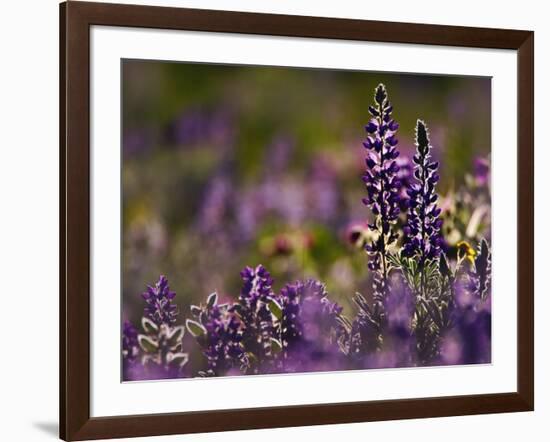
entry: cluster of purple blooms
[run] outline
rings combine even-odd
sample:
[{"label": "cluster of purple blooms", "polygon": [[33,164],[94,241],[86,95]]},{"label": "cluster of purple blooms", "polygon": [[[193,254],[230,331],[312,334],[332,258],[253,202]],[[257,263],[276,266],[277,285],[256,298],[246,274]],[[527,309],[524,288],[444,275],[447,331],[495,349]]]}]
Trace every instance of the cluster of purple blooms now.
[{"label": "cluster of purple blooms", "polygon": [[207,361],[207,369],[197,373],[202,376],[215,376],[240,373],[251,374],[308,371],[316,368],[311,363],[316,360],[332,359],[338,352],[337,331],[340,327],[339,318],[343,308],[329,301],[325,286],[315,280],[299,281],[285,285],[278,294],[272,290],[273,281],[269,273],[261,264],[255,268],[247,267],[240,273],[243,283],[240,295],[236,302],[220,304],[216,293],[211,294],[204,305],[190,307],[194,318],[186,321],[187,328],[196,339]]},{"label": "cluster of purple blooms", "polygon": [[[491,359],[491,254],[488,242],[483,238],[475,249],[462,241],[455,256],[447,256],[441,248],[441,210],[437,204],[438,163],[431,159],[431,147],[427,125],[420,119],[416,125],[416,152],[411,162],[399,155],[396,134],[399,126],[392,116],[393,107],[383,84],[375,88],[374,105],[369,107],[371,118],[366,127],[366,167],[363,177],[367,194],[363,201],[370,211],[370,239],[365,245],[373,290],[367,294],[356,293],[353,297],[357,312],[350,320],[340,305],[331,301],[325,285],[312,279],[287,283],[278,291],[274,289],[274,281],[265,266],[247,267],[241,271],[242,286],[238,299],[223,303],[217,293],[210,294],[203,304],[190,306],[191,317],[178,327],[178,310],[174,302],[175,293],[170,290],[167,279],[163,276],[142,295],[145,305],[140,330],[128,322],[124,322],[122,337],[123,379],[128,380],[199,376],[214,376],[439,365],[488,363]],[[198,346],[203,359],[189,364],[189,353],[184,351],[185,330],[193,339],[185,344]]]}]

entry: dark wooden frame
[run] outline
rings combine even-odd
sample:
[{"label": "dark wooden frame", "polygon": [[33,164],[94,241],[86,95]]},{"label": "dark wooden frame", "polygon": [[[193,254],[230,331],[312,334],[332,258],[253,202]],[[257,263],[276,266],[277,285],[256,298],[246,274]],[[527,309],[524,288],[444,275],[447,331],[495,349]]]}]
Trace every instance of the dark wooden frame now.
[{"label": "dark wooden frame", "polygon": [[[534,33],[527,31],[475,28],[247,13],[81,2],[71,1],[60,5],[60,362],[60,437],[66,440],[76,440],[296,426],[534,410],[534,214],[533,148],[534,144]],[[295,406],[132,416],[90,418],[90,316],[89,293],[90,240],[89,99],[89,53],[91,25],[155,28],[287,36],[505,49],[516,50],[518,55],[518,233],[518,288],[517,392],[461,396],[361,402],[338,404]]]}]

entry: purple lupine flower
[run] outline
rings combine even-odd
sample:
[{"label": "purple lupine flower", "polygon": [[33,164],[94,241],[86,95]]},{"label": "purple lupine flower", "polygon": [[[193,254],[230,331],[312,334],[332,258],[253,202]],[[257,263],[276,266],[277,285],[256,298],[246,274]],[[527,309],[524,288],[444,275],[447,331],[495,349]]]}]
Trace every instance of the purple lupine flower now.
[{"label": "purple lupine flower", "polygon": [[474,160],[474,177],[475,181],[478,186],[485,186],[489,183],[490,179],[490,163],[488,158],[476,157]]},{"label": "purple lupine flower", "polygon": [[490,298],[483,300],[478,297],[470,280],[471,275],[467,273],[458,279],[454,289],[455,293],[454,306],[452,313],[452,327],[442,336],[439,351],[440,362],[444,364],[472,364],[487,363],[491,361],[491,323],[492,319],[490,302]]},{"label": "purple lupine flower", "polygon": [[218,304],[218,297],[217,293],[212,293],[207,300],[206,305],[196,306],[191,306],[191,312],[197,318],[199,322],[188,320],[186,325],[188,329],[195,337],[207,359],[207,371],[201,374],[205,376],[218,376],[226,374],[234,369],[239,369],[245,357],[242,342],[244,324],[227,304]]},{"label": "purple lupine flower", "polygon": [[295,141],[290,137],[280,134],[273,138],[266,150],[264,161],[266,167],[265,174],[276,179],[281,177],[279,176],[287,171],[287,167],[295,147]]},{"label": "purple lupine flower", "polygon": [[358,312],[351,324],[351,329],[348,335],[346,352],[354,368],[384,368],[410,366],[414,364],[416,360],[415,347],[416,343],[413,331],[413,317],[415,309],[415,299],[400,275],[393,274],[388,281],[388,290],[381,302],[374,302],[371,307],[362,294],[356,294],[353,299],[358,308]]},{"label": "purple lupine flower", "polygon": [[319,370],[330,366],[335,367],[341,365],[341,357],[338,345],[338,340],[342,332],[339,320],[343,307],[329,300],[325,285],[315,280],[311,279],[303,282],[297,281],[286,285],[281,291],[278,301],[280,308],[279,330],[283,356],[282,371],[289,372]]},{"label": "purple lupine flower", "polygon": [[183,146],[206,142],[213,142],[217,144],[228,146],[232,143],[233,130],[229,113],[224,111],[213,112],[198,108],[189,108],[175,119],[169,126],[167,130],[167,139],[172,143]]},{"label": "purple lupine flower", "polygon": [[208,187],[202,200],[197,219],[198,223],[198,229],[205,234],[210,234],[221,233],[223,224],[229,208],[232,191],[232,186],[230,180],[222,174],[212,179]]},{"label": "purple lupine flower", "polygon": [[246,266],[241,273],[243,284],[238,303],[233,305],[231,309],[241,317],[246,326],[243,333],[243,344],[246,352],[253,355],[256,361],[252,361],[250,369],[256,373],[260,368],[269,371],[272,357],[272,338],[275,332],[273,317],[268,307],[269,302],[275,297],[272,289],[273,279],[262,264],[254,268]]},{"label": "purple lupine flower", "polygon": [[[384,315],[382,326],[382,338],[376,351],[369,350],[365,353],[352,355],[361,368],[389,368],[413,366],[416,362],[416,341],[413,332],[413,317],[415,309],[415,298],[407,286],[402,280],[400,275],[393,275],[389,282],[389,290],[383,302]],[[368,348],[368,339],[377,338],[376,334],[369,334],[370,329],[368,325],[364,331],[359,328],[360,334],[358,339],[367,339],[366,343]]]},{"label": "purple lupine flower", "polygon": [[410,336],[412,329],[413,315],[415,307],[415,299],[413,294],[399,275],[393,278],[391,282],[391,289],[384,301],[385,323],[385,329],[388,335],[395,337],[404,338]]},{"label": "purple lupine flower", "polygon": [[142,295],[142,296],[146,303],[144,310],[144,315],[158,325],[164,324],[171,325],[175,323],[178,314],[176,305],[172,303],[175,296],[175,292],[170,291],[167,278],[162,274],[154,287],[148,285],[146,290]]},{"label": "purple lupine flower", "polygon": [[363,146],[368,150],[366,161],[366,171],[363,177],[367,190],[368,196],[363,199],[363,203],[370,208],[375,218],[374,222],[368,227],[377,234],[377,238],[365,247],[369,255],[369,269],[374,272],[374,286],[376,302],[380,303],[387,289],[388,267],[386,261],[387,247],[397,240],[397,235],[392,228],[400,213],[399,200],[400,183],[396,176],[399,171],[399,167],[396,160],[398,156],[396,132],[399,126],[392,116],[393,107],[389,101],[386,89],[383,84],[379,84],[374,94],[375,106],[369,106],[369,111],[372,117],[365,128],[368,136]]},{"label": "purple lupine flower", "polygon": [[125,158],[132,158],[148,151],[155,145],[154,134],[152,129],[149,128],[145,129],[133,129],[125,132],[123,136],[122,145],[123,154]]},{"label": "purple lupine flower", "polygon": [[441,209],[436,206],[438,197],[434,188],[439,180],[438,170],[438,163],[431,160],[430,152],[432,148],[427,128],[423,121],[417,119],[416,134],[416,141],[417,151],[413,158],[415,164],[414,175],[415,180],[408,189],[409,201],[409,209],[407,219],[407,225],[403,228],[404,236],[403,257],[418,257],[418,267],[422,272],[427,261],[438,257],[440,253],[441,236],[440,231],[442,221],[439,217]]},{"label": "purple lupine flower", "polygon": [[312,213],[310,215],[312,219],[318,220],[326,222],[332,220],[337,212],[339,200],[339,194],[337,186],[336,174],[327,159],[319,157],[314,160],[312,167],[311,175],[308,181],[308,199],[311,205],[310,209]]}]

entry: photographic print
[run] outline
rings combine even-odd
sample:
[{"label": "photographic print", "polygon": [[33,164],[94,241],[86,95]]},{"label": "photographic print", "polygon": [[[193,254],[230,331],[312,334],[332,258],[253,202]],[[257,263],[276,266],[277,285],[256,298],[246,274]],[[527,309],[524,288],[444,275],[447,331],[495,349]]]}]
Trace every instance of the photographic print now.
[{"label": "photographic print", "polygon": [[122,61],[122,282],[121,367],[123,381],[481,364],[491,363],[491,78],[283,67],[162,62],[130,59]]}]

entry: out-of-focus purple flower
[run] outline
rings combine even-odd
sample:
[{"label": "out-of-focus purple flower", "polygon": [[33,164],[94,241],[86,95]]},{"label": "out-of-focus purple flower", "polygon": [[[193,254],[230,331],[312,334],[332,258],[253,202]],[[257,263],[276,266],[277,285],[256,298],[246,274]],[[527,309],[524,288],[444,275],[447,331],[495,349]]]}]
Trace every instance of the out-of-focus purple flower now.
[{"label": "out-of-focus purple flower", "polygon": [[236,205],[237,203],[236,213],[237,221],[242,237],[249,239],[253,236],[258,225],[266,218],[273,215],[278,216],[290,224],[299,227],[307,217],[307,208],[308,194],[302,184],[296,181],[290,180],[283,181],[274,179],[270,177],[256,188],[240,192],[237,198]]},{"label": "out-of-focus purple flower", "polygon": [[442,364],[468,364],[489,363],[491,359],[491,315],[490,298],[483,300],[478,297],[475,292],[471,290],[472,286],[468,280],[471,276],[465,273],[455,286],[455,295],[454,308],[452,314],[452,327],[442,336],[440,344],[440,359]]},{"label": "out-of-focus purple flower", "polygon": [[122,332],[122,380],[125,381],[140,379],[145,375],[143,372],[143,367],[141,363],[140,347],[138,341],[138,331],[132,323],[124,320]]},{"label": "out-of-focus purple flower", "polygon": [[488,158],[476,157],[474,160],[474,178],[477,185],[481,187],[485,186],[489,183],[490,177],[490,163]]},{"label": "out-of-focus purple flower", "polygon": [[277,135],[271,142],[266,151],[265,165],[267,166],[265,173],[269,176],[279,180],[281,174],[286,173],[288,164],[292,155],[295,145],[294,139],[284,135]]},{"label": "out-of-focus purple flower", "polygon": [[133,157],[149,150],[153,145],[154,140],[153,135],[153,131],[149,129],[133,129],[124,132],[122,143],[123,149],[123,153],[125,157]]},{"label": "out-of-focus purple flower", "polygon": [[314,159],[312,167],[311,175],[308,181],[308,199],[311,205],[311,213],[308,215],[313,219],[326,222],[333,219],[338,207],[339,194],[337,185],[336,174],[326,159],[322,157]]},{"label": "out-of-focus purple flower", "polygon": [[308,195],[305,188],[302,183],[294,180],[289,180],[283,183],[272,181],[263,185],[262,190],[262,198],[267,206],[267,210],[273,210],[291,225],[298,227],[302,225],[308,214],[307,207]]},{"label": "out-of-focus purple flower", "polygon": [[415,299],[414,295],[400,277],[396,275],[391,282],[391,290],[386,297],[384,301],[385,322],[384,329],[391,335],[407,336],[411,334],[412,328],[413,315],[415,307]]},{"label": "out-of-focus purple flower", "polygon": [[410,186],[408,191],[409,199],[409,209],[407,219],[407,224],[403,229],[404,237],[403,256],[410,257],[418,257],[418,264],[420,271],[423,271],[426,261],[439,257],[441,240],[440,229],[443,221],[438,217],[441,211],[437,206],[438,197],[434,188],[439,180],[438,170],[438,163],[431,160],[430,150],[432,149],[427,128],[423,121],[417,119],[416,134],[416,141],[417,151],[413,159],[415,166],[414,175],[415,181]]},{"label": "out-of-focus purple flower", "polygon": [[384,315],[382,353],[384,355],[385,361],[380,360],[375,364],[379,366],[382,362],[387,364],[391,360],[391,367],[399,367],[412,366],[416,364],[416,341],[413,332],[413,317],[415,309],[415,297],[406,284],[402,281],[401,277],[396,275],[390,283],[390,289],[384,300]]},{"label": "out-of-focus purple flower", "polygon": [[233,132],[230,115],[227,111],[221,111],[213,112],[198,108],[190,108],[177,117],[168,128],[167,138],[170,143],[182,146],[194,145],[200,143],[214,143],[223,146],[228,146],[232,144]]},{"label": "out-of-focus purple flower", "polygon": [[319,370],[341,365],[343,355],[339,352],[338,341],[342,333],[341,324],[338,320],[343,308],[329,300],[325,285],[315,280],[296,281],[285,286],[277,299],[280,306],[280,336],[283,357],[282,370],[286,372]]},{"label": "out-of-focus purple flower", "polygon": [[137,360],[139,356],[138,331],[134,325],[129,321],[124,321],[123,325],[122,338],[122,353],[124,360],[129,362],[133,362]]},{"label": "out-of-focus purple flower", "polygon": [[162,274],[154,287],[150,286],[147,286],[147,290],[142,294],[142,296],[146,303],[144,310],[144,315],[158,325],[164,324],[171,325],[175,323],[178,314],[177,307],[173,302],[174,298],[176,294],[170,290],[167,278]]},{"label": "out-of-focus purple flower", "polygon": [[416,362],[416,342],[413,330],[413,316],[415,308],[415,298],[400,276],[394,273],[388,282],[388,290],[381,304],[375,302],[371,307],[362,295],[356,294],[354,301],[358,307],[358,313],[352,324],[348,345],[348,355],[355,366],[359,368],[377,368],[411,366]]},{"label": "out-of-focus purple flower", "polygon": [[199,209],[198,220],[198,229],[206,234],[210,234],[221,233],[224,226],[224,221],[228,211],[232,192],[232,187],[228,178],[224,176],[216,176],[210,183],[202,199],[202,203]]},{"label": "out-of-focus purple flower", "polygon": [[396,160],[398,156],[396,132],[399,126],[392,116],[393,107],[390,102],[384,84],[379,84],[376,89],[374,98],[375,106],[369,106],[369,111],[372,117],[365,128],[368,136],[363,144],[367,151],[366,161],[366,170],[363,176],[368,196],[362,202],[370,208],[375,218],[374,222],[368,227],[376,233],[377,238],[365,247],[369,255],[369,269],[374,272],[374,285],[376,301],[380,303],[387,289],[388,267],[386,261],[387,247],[396,241],[397,235],[392,228],[400,212],[399,201],[400,183],[396,176],[399,171],[399,167]]}]

